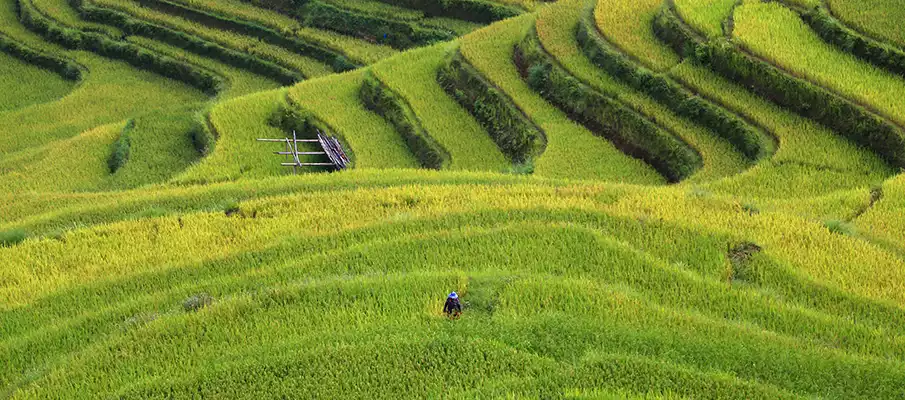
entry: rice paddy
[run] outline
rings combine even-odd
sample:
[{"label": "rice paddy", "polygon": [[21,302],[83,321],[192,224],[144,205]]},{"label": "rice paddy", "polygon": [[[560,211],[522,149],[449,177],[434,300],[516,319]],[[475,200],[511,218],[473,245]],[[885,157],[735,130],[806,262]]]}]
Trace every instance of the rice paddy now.
[{"label": "rice paddy", "polygon": [[[303,2],[180,0],[0,0],[0,397],[13,399],[134,398],[604,398],[650,399],[905,398],[905,170],[889,154],[905,154],[894,142],[856,143],[844,132],[735,81],[665,39],[654,20],[670,9],[693,40],[763,62],[899,131],[905,126],[905,80],[823,41],[796,11],[811,2],[558,0],[451,0],[440,5],[418,0],[314,0]],[[880,41],[899,45],[892,4],[830,1],[826,4],[844,25]],[[256,138],[314,138],[320,133],[336,137],[350,158],[351,168],[333,172],[318,142],[299,143],[300,161],[318,166],[293,168],[284,143],[258,142]],[[448,293],[457,292],[464,311],[456,320],[441,312]],[[688,172],[677,179],[659,161]]]}]

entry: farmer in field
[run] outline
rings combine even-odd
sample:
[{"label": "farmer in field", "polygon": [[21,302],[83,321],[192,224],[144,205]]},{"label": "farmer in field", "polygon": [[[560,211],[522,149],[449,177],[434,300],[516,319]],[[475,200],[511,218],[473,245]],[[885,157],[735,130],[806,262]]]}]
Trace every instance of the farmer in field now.
[{"label": "farmer in field", "polygon": [[454,319],[456,319],[460,316],[462,309],[456,292],[451,292],[446,300],[443,310],[447,317]]}]

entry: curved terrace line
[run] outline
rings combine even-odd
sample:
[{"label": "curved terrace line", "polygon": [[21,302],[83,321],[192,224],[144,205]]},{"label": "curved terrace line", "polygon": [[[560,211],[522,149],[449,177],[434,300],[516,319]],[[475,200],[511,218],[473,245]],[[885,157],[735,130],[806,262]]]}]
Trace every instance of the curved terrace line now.
[{"label": "curved terrace line", "polygon": [[[596,23],[594,16],[596,4],[592,1],[584,12],[577,34],[579,45],[592,62],[629,86],[653,98],[681,117],[689,120],[711,132],[715,137],[728,142],[737,150],[750,160],[755,161],[771,157],[775,154],[779,143],[775,134],[759,124],[749,123],[750,119],[740,116],[731,109],[690,88],[682,82],[672,79],[667,73],[650,72],[622,49],[607,39]],[[623,60],[607,60],[602,63],[594,55],[607,58],[612,58],[607,52],[615,55]],[[693,106],[697,110],[687,110]],[[652,84],[652,80],[661,80]],[[672,97],[682,96],[678,99]]]},{"label": "curved terrace line", "polygon": [[[751,58],[766,64],[786,75],[793,78],[810,84],[816,86],[834,96],[864,109],[872,115],[888,124],[895,126],[901,134],[905,135],[905,125],[897,121],[881,111],[875,106],[858,99],[854,99],[844,94],[833,88],[827,87],[804,76],[800,75],[774,63],[756,54],[742,43],[733,40],[735,36],[727,36],[726,38],[734,47],[738,51]],[[737,4],[732,10],[728,18],[734,27],[734,19],[736,8],[742,4]],[[685,26],[690,27],[684,20],[681,20],[681,16],[673,11],[673,14],[683,22]],[[778,2],[785,7],[794,11],[794,9],[790,7],[783,2]]]},{"label": "curved terrace line", "polygon": [[[741,79],[736,71],[732,70],[730,66],[720,64],[718,69],[713,63],[712,58],[718,56],[724,58],[735,54],[755,65],[774,71],[784,78],[800,85],[798,91],[812,91],[811,96],[819,96],[848,106],[853,110],[874,123],[872,127],[874,135],[888,135],[883,138],[905,144],[905,135],[899,125],[849,99],[806,79],[800,78],[775,65],[752,54],[726,37],[712,40],[700,40],[701,35],[688,25],[677,11],[672,1],[667,1],[667,6],[661,10],[662,19],[656,19],[658,34],[661,39],[681,48],[689,49],[695,61],[708,66],[717,73],[732,80]],[[824,115],[807,115],[810,111],[795,107],[791,104],[785,104],[792,100],[779,98],[758,87],[753,86],[746,88],[757,94],[806,118],[812,119],[854,142],[869,147],[876,143],[865,143],[865,138],[860,136],[863,132],[840,131],[839,126],[834,126],[828,120],[836,117]],[[898,160],[904,157],[889,150],[870,148],[876,154],[891,164],[900,166]],[[751,72],[752,78],[746,75],[746,79],[762,79]],[[824,120],[815,120],[820,117]]]},{"label": "curved terrace line", "polygon": [[[643,112],[619,99],[595,89],[591,84],[575,76],[544,48],[542,42],[537,35],[536,26],[527,35],[535,43],[542,57],[562,74],[586,86],[588,90],[599,94],[620,107],[631,113],[631,115],[653,126],[694,152],[699,160],[705,159],[699,149],[690,143],[672,129],[659,123]],[[649,154],[642,154],[651,150],[641,147],[637,148],[624,138],[612,135],[608,135],[600,129],[594,129],[590,126],[585,126],[597,136],[609,141],[626,155],[640,159],[655,169],[669,181],[676,183],[693,176],[695,172],[699,171],[704,165],[697,165],[693,172],[681,179],[677,179],[664,169],[664,165],[655,165]],[[525,42],[520,42],[516,47],[516,65],[523,79],[528,80],[530,72],[522,54],[525,50],[520,47]],[[582,123],[574,112],[566,109],[560,105],[553,104],[577,123]],[[550,101],[547,95],[539,93],[544,98]]]}]

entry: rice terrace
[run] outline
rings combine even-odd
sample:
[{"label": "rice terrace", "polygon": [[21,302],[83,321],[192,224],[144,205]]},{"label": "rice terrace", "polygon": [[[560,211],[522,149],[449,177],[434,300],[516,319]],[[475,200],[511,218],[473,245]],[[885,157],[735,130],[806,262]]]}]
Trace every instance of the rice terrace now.
[{"label": "rice terrace", "polygon": [[270,399],[274,398],[905,399],[905,2],[895,0],[0,0],[0,395],[1,399],[164,398]]}]

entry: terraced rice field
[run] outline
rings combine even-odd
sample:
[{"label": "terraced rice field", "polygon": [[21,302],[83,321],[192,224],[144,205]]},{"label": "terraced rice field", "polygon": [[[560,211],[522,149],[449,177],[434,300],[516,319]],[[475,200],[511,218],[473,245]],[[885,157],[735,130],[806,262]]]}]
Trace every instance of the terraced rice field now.
[{"label": "terraced rice field", "polygon": [[[895,2],[668,0],[448,0],[307,0],[0,0],[0,397],[13,399],[76,398],[762,398],[905,399],[905,112],[901,108],[905,79],[895,68],[902,41]],[[286,144],[255,141],[294,135],[305,140],[322,133],[336,137],[350,157],[350,168],[334,172],[318,143],[299,143],[300,161],[318,166],[287,168]],[[819,5],[846,36],[831,39],[813,19]],[[447,293],[457,291],[465,312],[456,320],[442,313]],[[885,55],[839,44],[848,40],[890,50]]]}]

